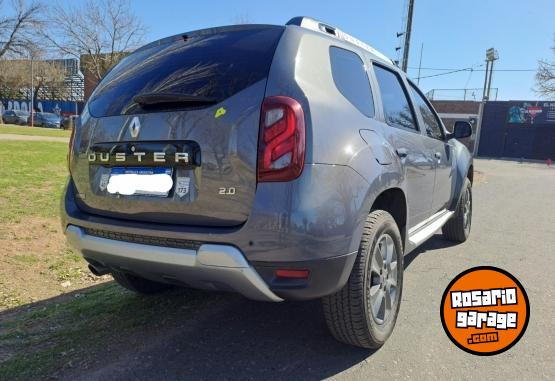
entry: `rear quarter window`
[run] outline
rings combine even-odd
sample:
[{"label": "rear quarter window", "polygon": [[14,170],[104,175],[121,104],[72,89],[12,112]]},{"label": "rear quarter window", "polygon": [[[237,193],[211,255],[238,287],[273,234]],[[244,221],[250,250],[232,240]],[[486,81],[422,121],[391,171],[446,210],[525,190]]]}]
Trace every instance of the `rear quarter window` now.
[{"label": "rear quarter window", "polygon": [[95,117],[109,116],[141,112],[138,105],[133,102],[134,96],[146,93],[171,93],[212,98],[221,101],[267,77],[276,47],[285,27],[277,26],[253,25],[247,26],[218,28],[194,32],[162,40],[145,46],[126,57],[111,70],[99,84],[92,95],[88,105],[90,114]]},{"label": "rear quarter window", "polygon": [[372,92],[367,74],[365,70],[364,63],[358,54],[345,49],[331,46],[330,49],[330,60],[333,79],[337,88],[346,99],[363,114],[369,117],[374,117],[374,107],[373,103]]}]

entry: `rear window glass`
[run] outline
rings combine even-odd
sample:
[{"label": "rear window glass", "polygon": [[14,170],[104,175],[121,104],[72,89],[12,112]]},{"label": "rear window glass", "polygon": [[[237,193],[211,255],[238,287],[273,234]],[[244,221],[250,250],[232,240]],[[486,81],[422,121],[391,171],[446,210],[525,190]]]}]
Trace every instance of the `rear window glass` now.
[{"label": "rear window glass", "polygon": [[240,26],[201,31],[163,40],[141,48],[125,58],[110,71],[96,88],[89,102],[89,113],[96,117],[141,112],[133,100],[134,96],[147,93],[171,93],[213,98],[221,101],[267,77],[276,47],[284,28],[277,26]]},{"label": "rear window glass", "polygon": [[346,99],[362,113],[369,117],[374,116],[374,108],[371,89],[368,77],[362,59],[355,53],[351,51],[336,47],[330,47],[330,59],[333,79],[337,88]]},{"label": "rear window glass", "polygon": [[417,130],[414,115],[408,99],[408,96],[400,77],[394,72],[376,65],[373,65],[381,94],[386,123],[394,127],[409,128],[407,129]]}]

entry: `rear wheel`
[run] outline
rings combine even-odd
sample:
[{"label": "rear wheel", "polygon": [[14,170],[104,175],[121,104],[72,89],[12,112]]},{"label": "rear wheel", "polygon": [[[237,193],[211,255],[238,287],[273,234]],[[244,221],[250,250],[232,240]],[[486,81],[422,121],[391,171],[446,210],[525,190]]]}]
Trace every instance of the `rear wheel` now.
[{"label": "rear wheel", "polygon": [[116,271],[112,271],[112,276],[117,283],[123,287],[134,292],[145,294],[150,294],[162,291],[171,287],[170,285],[153,281],[130,274],[122,272]]},{"label": "rear wheel", "polygon": [[333,336],[338,340],[345,343],[366,348],[377,348],[383,345],[392,332],[395,325],[400,305],[403,281],[403,253],[402,242],[399,230],[393,218],[388,212],[381,210],[375,210],[368,216],[359,248],[359,252],[348,281],[344,287],[336,293],[323,298],[323,306],[326,322]]},{"label": "rear wheel", "polygon": [[465,242],[470,233],[472,220],[472,188],[468,177],[463,185],[461,196],[457,205],[454,216],[443,226],[442,231],[444,237],[449,240],[457,242]]}]

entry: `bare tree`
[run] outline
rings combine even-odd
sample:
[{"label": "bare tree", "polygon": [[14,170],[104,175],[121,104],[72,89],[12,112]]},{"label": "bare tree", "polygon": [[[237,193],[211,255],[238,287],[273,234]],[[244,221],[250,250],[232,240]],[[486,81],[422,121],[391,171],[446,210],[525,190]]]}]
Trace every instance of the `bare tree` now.
[{"label": "bare tree", "polygon": [[99,81],[107,71],[131,50],[139,46],[143,40],[146,30],[144,24],[132,11],[129,0],[89,0],[81,4],[72,3],[63,5],[59,3],[50,6],[48,10],[47,22],[43,24],[49,29],[43,29],[42,33],[58,51],[67,56],[71,56],[82,60],[81,65],[82,69],[92,74]]},{"label": "bare tree", "polygon": [[58,62],[49,60],[36,60],[33,62],[34,68],[33,72],[34,76],[31,80],[31,61],[19,59],[17,60],[4,60],[0,61],[0,97],[20,99],[18,98],[29,98],[32,79],[34,87],[34,100],[36,104],[38,96],[54,99],[67,97],[64,93],[66,86],[64,86],[65,74],[64,70]]},{"label": "bare tree", "polygon": [[[27,3],[23,0],[11,0],[11,12],[6,15],[0,15],[0,59],[5,56],[20,56],[26,54],[29,48],[34,45],[36,35],[36,31],[40,24],[40,19],[41,5],[37,2],[33,2]],[[0,10],[3,6],[3,0],[0,0]]]},{"label": "bare tree", "polygon": [[[540,60],[538,70],[536,74],[536,93],[546,98],[551,99],[555,99],[555,60],[551,61],[545,60]],[[553,46],[552,49],[555,54],[555,46]]]}]

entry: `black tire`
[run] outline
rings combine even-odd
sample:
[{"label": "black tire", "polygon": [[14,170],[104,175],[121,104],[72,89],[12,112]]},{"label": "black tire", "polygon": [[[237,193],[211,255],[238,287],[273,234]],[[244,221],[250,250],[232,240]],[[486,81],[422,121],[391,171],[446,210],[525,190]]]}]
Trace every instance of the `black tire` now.
[{"label": "black tire", "polygon": [[121,286],[131,291],[138,293],[145,294],[149,294],[156,293],[162,291],[171,287],[171,285],[166,284],[153,281],[130,274],[122,272],[116,271],[112,271],[112,276],[117,283]]},{"label": "black tire", "polygon": [[443,226],[442,231],[444,238],[451,241],[460,242],[466,241],[470,233],[472,218],[472,187],[468,178],[466,178],[462,188],[460,197],[453,217]]},{"label": "black tire", "polygon": [[[368,215],[364,229],[357,257],[348,281],[342,289],[335,293],[323,298],[323,307],[326,323],[333,336],[338,340],[344,343],[365,348],[378,348],[383,345],[392,332],[395,325],[400,305],[403,281],[403,247],[400,233],[394,219],[388,212],[381,210],[375,210]],[[386,312],[380,320],[379,311],[375,314],[371,305],[371,298],[377,298],[382,289],[383,281],[384,309],[386,311],[387,295],[394,287],[385,285],[390,281],[389,274],[395,274],[396,280],[395,294],[393,298],[389,295],[390,304],[389,316]],[[379,254],[385,238],[387,247],[396,248],[391,255],[391,266],[395,260],[395,269],[384,270],[379,272],[379,277],[376,271],[374,256]],[[386,236],[390,237],[389,241]]]}]

